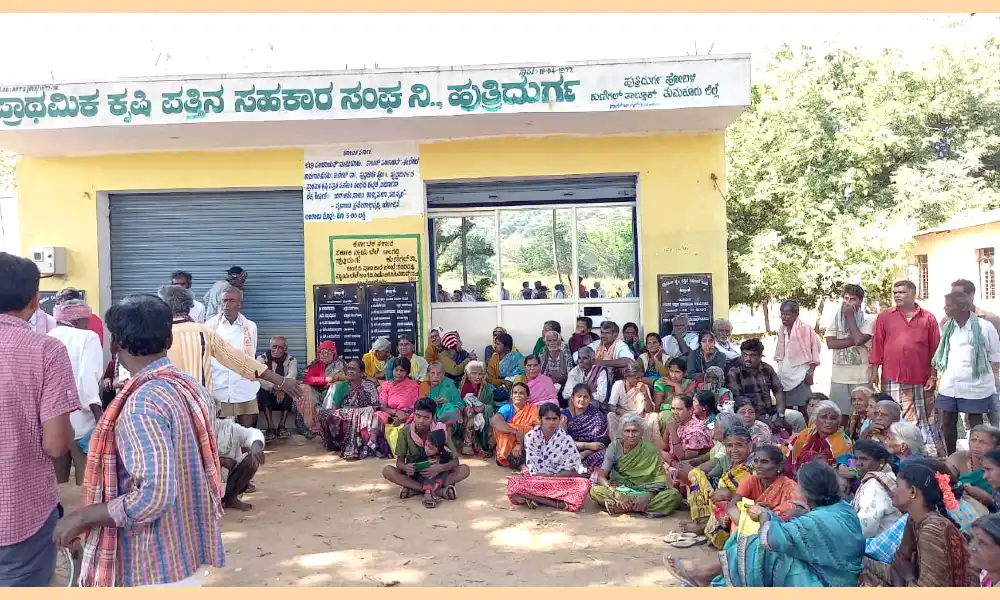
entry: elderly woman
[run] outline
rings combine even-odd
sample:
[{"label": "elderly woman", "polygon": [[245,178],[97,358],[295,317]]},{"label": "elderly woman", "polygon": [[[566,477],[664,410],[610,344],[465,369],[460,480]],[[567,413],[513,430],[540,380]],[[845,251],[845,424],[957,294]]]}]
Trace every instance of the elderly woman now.
[{"label": "elderly woman", "polygon": [[728,388],[724,387],[725,377],[723,369],[715,366],[712,366],[706,369],[702,383],[696,388],[699,392],[704,391],[708,391],[715,394],[717,406],[721,412],[734,412],[735,399],[732,393]]},{"label": "elderly woman", "polygon": [[538,407],[530,402],[530,393],[527,385],[522,382],[512,384],[511,390],[511,402],[499,407],[490,422],[496,442],[496,461],[498,465],[508,467],[518,471],[525,463],[524,444],[524,436],[540,423]]},{"label": "elderly woman", "polygon": [[902,543],[889,565],[866,557],[858,585],[868,587],[979,587],[978,575],[970,569],[966,540],[948,512],[958,505],[946,465],[942,463],[921,458],[910,461],[900,469],[897,478],[897,486],[894,496],[894,504],[908,516]]},{"label": "elderly woman", "polygon": [[370,456],[385,458],[390,457],[390,450],[385,439],[383,422],[375,412],[379,407],[379,394],[374,382],[364,376],[365,364],[359,359],[352,359],[346,364],[344,372],[346,379],[337,383],[330,389],[325,404],[326,408],[320,411],[318,416],[326,448],[333,452],[340,452],[345,460],[356,460]]},{"label": "elderly woman", "polygon": [[428,344],[424,354],[424,358],[428,363],[436,361],[439,353],[443,348],[441,339],[444,332],[442,327],[431,329],[428,335]]},{"label": "elderly woman", "polygon": [[1000,587],[1000,513],[979,519],[973,524],[971,542],[969,546],[970,566],[980,571],[980,581],[982,587]]},{"label": "elderly woman", "polygon": [[869,440],[861,440],[854,445],[854,453],[857,465],[856,470],[861,483],[851,503],[857,512],[865,538],[874,538],[896,522],[902,515],[892,502],[896,489],[896,477],[892,468],[891,455],[886,448],[879,443]]},{"label": "elderly woman", "polygon": [[622,437],[611,442],[604,456],[604,464],[595,472],[596,480],[590,491],[590,496],[612,516],[629,513],[638,513],[653,516],[666,516],[681,507],[682,499],[680,492],[670,487],[658,451],[652,443],[643,438],[644,422],[635,415],[626,414],[622,418]]},{"label": "elderly woman", "polygon": [[1000,430],[980,424],[970,428],[968,439],[968,451],[960,451],[953,453],[946,463],[959,475],[958,483],[962,485],[966,496],[974,499],[985,507],[990,507],[993,503],[993,497],[994,489],[986,479],[983,462],[983,458],[987,453],[1000,447]]},{"label": "elderly woman", "polygon": [[540,424],[524,435],[525,464],[518,475],[509,477],[507,483],[507,495],[512,505],[525,505],[532,509],[542,505],[572,512],[578,511],[584,504],[591,484],[585,476],[586,470],[582,465],[579,451],[571,438],[560,426],[560,408],[552,402],[539,406]]},{"label": "elderly woman", "polygon": [[[338,357],[336,343],[330,340],[325,340],[317,348],[316,359],[305,368],[303,376],[300,397],[295,400],[298,414],[297,422],[301,433],[308,432],[312,434],[320,433],[321,426],[317,416],[317,410],[328,394],[331,385],[344,380],[345,376],[345,362]],[[303,423],[298,423],[299,417]]]},{"label": "elderly woman", "polygon": [[435,415],[435,422],[448,428],[448,432],[454,439],[462,435],[462,420],[466,403],[462,398],[456,385],[446,374],[444,368],[440,362],[434,362],[428,366],[428,379],[420,384],[419,396],[431,398],[437,405],[437,411]]},{"label": "elderly woman", "polygon": [[609,435],[611,439],[619,439],[622,433],[621,418],[626,414],[633,414],[647,422],[646,434],[650,435],[653,428],[657,427],[658,419],[658,413],[655,409],[650,389],[643,380],[643,372],[641,363],[637,361],[630,364],[624,371],[624,378],[615,382],[612,387],[609,402],[610,411],[607,416]]},{"label": "elderly woman", "polygon": [[582,461],[588,472],[599,468],[603,463],[605,450],[610,440],[608,436],[608,423],[606,414],[593,403],[590,388],[585,384],[578,384],[573,390],[572,395],[568,408],[562,410],[562,426],[572,438],[580,452]]},{"label": "elderly woman", "polygon": [[846,465],[851,457],[853,446],[852,440],[845,434],[841,425],[842,414],[837,404],[829,400],[824,400],[818,404],[813,422],[805,429],[794,435],[789,441],[789,470],[792,475],[796,474],[801,466],[814,460],[821,459],[830,466]]},{"label": "elderly woman", "polygon": [[682,530],[693,533],[704,533],[712,545],[721,549],[728,538],[731,524],[726,514],[729,502],[743,481],[752,475],[751,440],[749,432],[740,425],[736,425],[723,434],[726,469],[717,477],[718,485],[714,487],[708,474],[700,468],[691,469],[687,474],[688,488],[687,499],[690,507],[691,523],[682,523]]},{"label": "elderly woman", "polygon": [[597,364],[595,351],[590,346],[584,346],[577,351],[578,365],[569,372],[567,380],[562,392],[562,397],[568,403],[572,395],[572,391],[580,384],[586,384],[592,392],[592,397],[596,405],[603,406],[608,401],[609,381],[609,373],[608,369]]},{"label": "elderly woman", "polygon": [[470,361],[466,368],[466,374],[459,386],[459,393],[464,402],[463,419],[464,424],[462,454],[466,456],[475,456],[485,458],[491,455],[495,444],[490,423],[495,411],[495,405],[491,388],[485,379],[486,366],[481,361]]},{"label": "elderly woman", "polygon": [[494,344],[496,351],[490,358],[487,364],[487,382],[494,387],[494,398],[496,402],[506,402],[510,397],[510,391],[517,378],[524,374],[523,363],[523,356],[515,349],[512,337],[506,333],[501,333],[496,336]]},{"label": "elderly woman", "polygon": [[726,357],[728,362],[740,357],[741,353],[739,346],[733,343],[731,339],[733,327],[730,321],[724,318],[714,320],[712,329],[716,337],[716,344],[719,351]]},{"label": "elderly woman", "polygon": [[394,368],[395,363],[401,358],[406,358],[409,362],[411,366],[410,371],[410,376],[413,380],[418,382],[425,378],[427,374],[428,362],[422,357],[416,354],[416,349],[412,339],[407,336],[400,336],[397,342],[397,346],[399,357],[390,359],[386,367],[387,373],[391,374]]},{"label": "elderly woman", "polygon": [[758,420],[756,405],[753,401],[747,398],[739,398],[734,405],[735,411],[742,424],[751,434],[754,447],[764,445],[777,443],[778,441],[774,435],[770,426],[762,421]]},{"label": "elderly woman", "polygon": [[[798,488],[805,502],[799,505],[800,515],[787,523],[767,508],[757,504],[745,508],[747,518],[760,524],[756,534],[738,534],[730,537],[719,556],[697,560],[683,560],[668,556],[664,557],[666,566],[677,579],[688,586],[749,587],[850,587],[855,585],[864,560],[864,540],[857,517],[850,505],[840,499],[838,479],[832,468],[824,464],[816,462],[803,466],[798,476]],[[734,516],[739,519],[739,509]]]},{"label": "elderly woman", "polygon": [[555,383],[548,377],[541,372],[541,362],[538,356],[530,355],[524,359],[524,375],[517,379],[523,381],[529,386],[532,403],[540,405],[551,402],[558,404],[558,400]]},{"label": "elderly woman", "polygon": [[569,371],[574,367],[572,354],[558,332],[553,330],[546,333],[544,337],[545,344],[539,356],[541,363],[541,373],[550,378],[556,386],[559,403],[563,406],[562,392],[567,381]]},{"label": "elderly woman", "polygon": [[698,347],[688,354],[686,368],[686,376],[697,381],[702,380],[706,370],[711,367],[716,367],[724,369],[728,361],[725,356],[717,349],[715,334],[711,331],[706,330],[699,333],[698,342]]},{"label": "elderly woman", "polygon": [[387,338],[378,338],[373,343],[371,350],[367,353],[363,355],[362,360],[365,368],[364,376],[378,380],[382,380],[386,379],[387,373],[387,364],[390,357],[391,344]]},{"label": "elderly woman", "polygon": [[873,416],[868,414],[868,408],[871,403],[874,393],[868,386],[860,386],[851,390],[851,414],[844,419],[845,434],[852,440],[855,441],[862,439],[862,430],[866,421]]},{"label": "elderly woman", "polygon": [[645,341],[646,345],[642,353],[637,355],[643,366],[645,383],[651,388],[655,385],[656,381],[668,375],[666,361],[670,358],[665,356],[662,349],[662,340],[659,334],[655,332],[651,332],[646,335]]},{"label": "elderly woman", "polygon": [[901,420],[889,426],[884,437],[884,444],[894,458],[894,462],[898,469],[908,460],[917,457],[923,457],[925,450],[924,439],[920,430],[914,425],[905,420]]},{"label": "elderly woman", "polygon": [[457,331],[451,331],[446,333],[442,337],[442,343],[443,349],[439,354],[437,362],[442,365],[445,375],[455,383],[457,384],[464,375],[464,369],[469,362],[476,359],[475,353],[468,352],[463,349],[461,337]]}]

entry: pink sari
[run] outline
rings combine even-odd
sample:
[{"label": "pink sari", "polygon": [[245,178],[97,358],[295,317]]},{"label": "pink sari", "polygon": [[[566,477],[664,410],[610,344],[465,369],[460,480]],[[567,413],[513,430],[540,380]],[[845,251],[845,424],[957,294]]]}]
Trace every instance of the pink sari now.
[{"label": "pink sari", "polygon": [[546,403],[554,403],[558,405],[558,401],[554,382],[546,375],[540,374],[532,380],[524,379],[530,391],[530,402],[537,406]]},{"label": "pink sari", "polygon": [[[419,395],[419,383],[408,377],[401,382],[395,383],[390,381],[382,382],[379,388],[379,402],[395,411],[404,411],[411,414]],[[390,414],[379,410],[376,414],[383,423],[388,423],[390,419]]]}]

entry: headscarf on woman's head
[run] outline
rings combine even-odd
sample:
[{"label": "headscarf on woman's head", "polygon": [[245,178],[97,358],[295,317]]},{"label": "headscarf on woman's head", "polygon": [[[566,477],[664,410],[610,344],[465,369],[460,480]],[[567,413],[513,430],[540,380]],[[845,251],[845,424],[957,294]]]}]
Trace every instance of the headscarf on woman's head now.
[{"label": "headscarf on woman's head", "polygon": [[457,331],[449,331],[442,336],[442,346],[447,349],[452,350],[457,350],[460,344],[459,337]]},{"label": "headscarf on woman's head", "polygon": [[380,337],[374,341],[371,348],[371,352],[382,351],[390,351],[392,346],[389,340],[383,337]]},{"label": "headscarf on woman's head", "polygon": [[337,347],[335,342],[331,340],[326,340],[319,344],[317,351],[317,355],[319,351],[327,350],[332,352],[333,356],[333,361],[337,361]]}]

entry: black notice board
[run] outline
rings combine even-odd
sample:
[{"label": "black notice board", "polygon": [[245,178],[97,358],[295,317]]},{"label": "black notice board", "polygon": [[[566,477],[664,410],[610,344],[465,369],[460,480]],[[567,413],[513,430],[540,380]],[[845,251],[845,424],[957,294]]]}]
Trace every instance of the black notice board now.
[{"label": "black notice board", "polygon": [[376,339],[385,337],[392,345],[392,353],[397,354],[397,342],[400,336],[406,335],[416,343],[417,316],[417,289],[414,281],[404,283],[374,284],[365,285],[365,295],[368,307],[368,333],[369,349]]},{"label": "black notice board", "polygon": [[[54,316],[55,298],[58,292],[50,291],[40,291],[40,308],[46,313],[51,316]],[[86,296],[85,292],[81,290],[80,293],[84,301],[86,301]]]},{"label": "black notice board", "polygon": [[672,318],[683,315],[690,319],[690,331],[697,332],[711,328],[713,320],[712,277],[710,273],[695,273],[693,274],[657,275],[658,299],[658,307],[661,335],[666,336],[672,332]]},{"label": "black notice board", "polygon": [[326,339],[337,342],[338,354],[345,359],[358,358],[367,353],[376,339],[384,336],[393,344],[392,352],[396,353],[396,343],[400,336],[407,335],[416,342],[418,317],[416,282],[381,284],[320,285],[314,286],[315,329],[317,345]]},{"label": "black notice board", "polygon": [[360,285],[316,285],[314,289],[315,321],[316,344],[329,339],[336,342],[339,356],[346,359],[359,358],[368,350],[365,322],[366,318],[364,288]]}]

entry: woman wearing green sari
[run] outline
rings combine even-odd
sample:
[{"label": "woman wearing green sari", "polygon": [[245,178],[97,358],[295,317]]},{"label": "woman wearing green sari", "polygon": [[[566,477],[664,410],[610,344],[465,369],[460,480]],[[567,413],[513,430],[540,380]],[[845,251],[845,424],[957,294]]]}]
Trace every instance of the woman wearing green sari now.
[{"label": "woman wearing green sari", "polygon": [[471,361],[466,367],[464,376],[459,385],[459,393],[464,403],[464,420],[463,442],[461,452],[464,456],[476,456],[480,458],[488,458],[492,455],[495,444],[490,423],[495,411],[492,386],[485,380],[486,370],[485,364],[479,361]]},{"label": "woman wearing green sari", "polygon": [[434,399],[438,407],[435,416],[435,421],[448,427],[448,432],[452,439],[461,438],[461,426],[463,410],[465,403],[460,395],[457,387],[451,379],[445,376],[445,370],[440,362],[435,362],[428,365],[427,380],[421,383],[420,387],[419,396]]},{"label": "woman wearing green sari", "polygon": [[759,523],[759,531],[745,534],[743,525],[726,542],[722,552],[717,556],[700,560],[683,560],[670,556],[664,556],[664,562],[673,575],[689,587],[856,587],[865,552],[865,540],[858,517],[851,505],[841,499],[839,480],[833,468],[819,460],[802,465],[797,474],[799,489],[806,503],[799,502],[799,512],[788,522],[758,504],[747,506],[745,519]]},{"label": "woman wearing green sari", "polygon": [[638,513],[656,517],[666,516],[681,507],[682,499],[679,491],[670,487],[658,450],[652,443],[643,439],[644,422],[636,415],[629,413],[621,416],[622,437],[613,441],[606,451],[603,466],[595,472],[597,481],[590,491],[590,496],[612,516],[628,513]]}]

